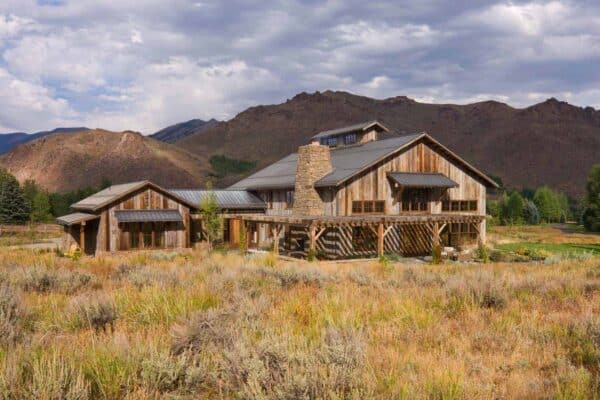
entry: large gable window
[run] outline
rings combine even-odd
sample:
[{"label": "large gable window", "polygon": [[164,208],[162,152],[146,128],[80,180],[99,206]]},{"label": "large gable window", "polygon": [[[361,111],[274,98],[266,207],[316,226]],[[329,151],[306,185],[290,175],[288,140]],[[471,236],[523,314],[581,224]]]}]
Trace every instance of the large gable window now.
[{"label": "large gable window", "polygon": [[357,139],[357,134],[355,133],[351,133],[344,136],[344,143],[347,145],[351,144],[356,143]]}]

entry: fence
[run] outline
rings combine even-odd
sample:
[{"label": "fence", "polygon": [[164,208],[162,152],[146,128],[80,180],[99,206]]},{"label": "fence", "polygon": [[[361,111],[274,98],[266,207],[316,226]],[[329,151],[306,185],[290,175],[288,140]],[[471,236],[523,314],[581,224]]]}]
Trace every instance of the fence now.
[{"label": "fence", "polygon": [[41,233],[48,234],[46,233],[60,234],[62,231],[62,226],[55,224],[27,224],[25,225],[0,225],[0,235],[7,233],[21,233],[32,232]]}]

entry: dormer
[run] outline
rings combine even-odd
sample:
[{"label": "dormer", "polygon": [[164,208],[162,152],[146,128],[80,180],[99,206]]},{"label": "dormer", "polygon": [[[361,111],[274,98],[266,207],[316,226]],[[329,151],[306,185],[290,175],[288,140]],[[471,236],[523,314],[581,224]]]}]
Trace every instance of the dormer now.
[{"label": "dormer", "polygon": [[379,132],[389,132],[388,128],[377,121],[370,121],[341,128],[330,130],[320,132],[311,138],[311,142],[318,142],[322,145],[325,145],[331,147],[339,147],[365,143],[368,142],[378,140]]}]

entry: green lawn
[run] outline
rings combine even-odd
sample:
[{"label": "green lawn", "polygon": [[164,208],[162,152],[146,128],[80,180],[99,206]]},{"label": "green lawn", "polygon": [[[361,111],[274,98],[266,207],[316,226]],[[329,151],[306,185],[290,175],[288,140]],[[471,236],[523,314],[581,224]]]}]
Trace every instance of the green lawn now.
[{"label": "green lawn", "polygon": [[595,244],[587,243],[589,244],[571,243],[540,243],[518,242],[516,243],[512,243],[500,244],[495,247],[501,250],[515,252],[522,248],[530,250],[541,250],[556,254],[577,253],[590,252],[600,256],[600,244]]}]

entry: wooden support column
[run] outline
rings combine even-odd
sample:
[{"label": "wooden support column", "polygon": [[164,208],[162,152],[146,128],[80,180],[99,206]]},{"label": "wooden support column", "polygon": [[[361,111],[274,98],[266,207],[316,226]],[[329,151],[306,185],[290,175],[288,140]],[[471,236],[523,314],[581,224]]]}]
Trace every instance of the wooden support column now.
[{"label": "wooden support column", "polygon": [[383,222],[379,222],[377,228],[377,249],[378,255],[379,257],[383,256],[384,252],[384,237],[385,235],[384,230],[384,226]]},{"label": "wooden support column", "polygon": [[317,234],[316,229],[317,229],[315,224],[311,224],[309,228],[309,229],[310,251],[314,253],[316,250],[316,246]]},{"label": "wooden support column", "polygon": [[80,248],[82,255],[85,253],[85,226],[86,224],[84,220],[80,225]]},{"label": "wooden support column", "polygon": [[271,229],[273,238],[273,253],[277,255],[279,254],[279,237],[282,230],[283,225],[277,224],[273,224]]},{"label": "wooden support column", "polygon": [[151,247],[154,248],[156,247],[156,236],[155,238],[156,232],[156,225],[153,221],[151,224],[152,233],[151,231]]},{"label": "wooden support column", "polygon": [[433,229],[433,234],[432,247],[434,248],[440,244],[440,234],[439,223],[434,221],[432,231]]}]

